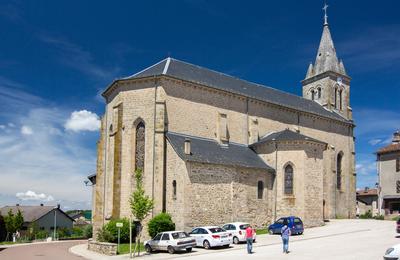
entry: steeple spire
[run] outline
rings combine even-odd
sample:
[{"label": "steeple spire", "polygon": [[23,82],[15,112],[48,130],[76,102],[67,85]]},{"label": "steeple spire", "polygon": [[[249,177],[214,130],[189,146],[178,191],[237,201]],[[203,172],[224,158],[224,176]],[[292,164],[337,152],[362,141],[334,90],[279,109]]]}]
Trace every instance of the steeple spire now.
[{"label": "steeple spire", "polygon": [[323,8],[322,8],[324,11],[324,26],[327,26],[328,24],[328,23],[327,8],[329,7],[326,3],[326,1]]},{"label": "steeple spire", "polygon": [[343,63],[343,62],[338,59],[328,24],[328,20],[327,11],[328,5],[325,3],[323,10],[324,10],[324,22],[323,31],[318,51],[317,55],[312,71],[308,70],[306,77],[306,79],[323,73],[329,71],[335,72],[347,76]]}]

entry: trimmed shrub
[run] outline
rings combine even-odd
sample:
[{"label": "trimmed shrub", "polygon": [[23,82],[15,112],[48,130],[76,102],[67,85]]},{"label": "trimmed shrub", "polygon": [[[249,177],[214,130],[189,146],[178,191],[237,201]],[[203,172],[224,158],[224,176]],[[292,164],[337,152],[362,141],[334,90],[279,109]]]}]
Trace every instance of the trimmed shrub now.
[{"label": "trimmed shrub", "polygon": [[148,224],[148,230],[150,237],[154,237],[157,233],[168,231],[174,231],[175,229],[175,224],[172,220],[171,216],[167,213],[160,213],[150,220]]},{"label": "trimmed shrub", "polygon": [[375,216],[374,219],[379,220],[384,220],[384,216],[382,215],[377,215],[379,216]]},{"label": "trimmed shrub", "polygon": [[45,239],[49,237],[49,233],[45,230],[40,230],[36,232],[35,235],[35,239]]}]

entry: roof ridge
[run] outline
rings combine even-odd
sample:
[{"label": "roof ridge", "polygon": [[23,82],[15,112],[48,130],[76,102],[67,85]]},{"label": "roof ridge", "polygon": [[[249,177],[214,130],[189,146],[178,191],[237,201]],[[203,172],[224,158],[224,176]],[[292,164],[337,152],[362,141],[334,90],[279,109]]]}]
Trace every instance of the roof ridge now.
[{"label": "roof ridge", "polygon": [[[191,138],[206,141],[211,141],[217,143],[219,142],[212,138],[209,138],[197,136],[190,135],[182,133],[175,132],[171,131],[167,131],[167,135],[169,133],[173,135],[177,135],[179,136]],[[247,144],[243,144],[235,142],[231,142],[230,140],[229,144],[232,144],[240,146],[248,147],[248,145]]]},{"label": "roof ridge", "polygon": [[124,79],[129,79],[149,69],[156,66],[169,59],[170,58],[166,58],[162,60],[148,67],[147,67],[140,71],[129,76],[121,78]]}]

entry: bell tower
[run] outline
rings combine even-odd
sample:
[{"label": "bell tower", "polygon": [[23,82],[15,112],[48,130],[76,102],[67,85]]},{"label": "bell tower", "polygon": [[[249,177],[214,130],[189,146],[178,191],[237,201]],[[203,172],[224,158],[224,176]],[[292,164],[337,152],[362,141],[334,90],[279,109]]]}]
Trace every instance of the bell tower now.
[{"label": "bell tower", "polygon": [[326,3],[323,9],[325,13],[324,18],[323,31],[315,62],[309,65],[305,79],[301,82],[303,87],[303,97],[315,101],[327,109],[335,112],[347,119],[352,120],[352,110],[350,106],[350,84],[351,78],[348,76],[344,67],[343,61],[338,59],[328,24],[327,7]]}]

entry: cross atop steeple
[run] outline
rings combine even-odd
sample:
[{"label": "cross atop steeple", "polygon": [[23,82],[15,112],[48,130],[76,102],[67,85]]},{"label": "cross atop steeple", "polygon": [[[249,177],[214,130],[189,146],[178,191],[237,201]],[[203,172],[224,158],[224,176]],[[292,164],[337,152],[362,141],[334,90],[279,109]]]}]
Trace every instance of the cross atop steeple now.
[{"label": "cross atop steeple", "polygon": [[321,9],[323,9],[325,14],[324,15],[324,25],[328,25],[328,21],[327,10],[329,6],[326,4],[326,1],[325,4],[323,8]]}]

